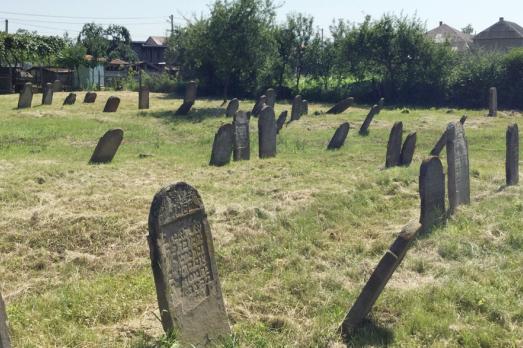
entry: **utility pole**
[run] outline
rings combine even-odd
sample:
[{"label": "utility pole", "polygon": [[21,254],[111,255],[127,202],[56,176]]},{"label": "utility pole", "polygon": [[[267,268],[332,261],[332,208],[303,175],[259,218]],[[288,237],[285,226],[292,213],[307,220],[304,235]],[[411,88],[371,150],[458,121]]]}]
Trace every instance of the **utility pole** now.
[{"label": "utility pole", "polygon": [[174,16],[171,14],[169,17],[171,25],[171,36],[174,35]]},{"label": "utility pole", "polygon": [[8,19],[5,19],[5,32],[7,35],[8,31]]}]

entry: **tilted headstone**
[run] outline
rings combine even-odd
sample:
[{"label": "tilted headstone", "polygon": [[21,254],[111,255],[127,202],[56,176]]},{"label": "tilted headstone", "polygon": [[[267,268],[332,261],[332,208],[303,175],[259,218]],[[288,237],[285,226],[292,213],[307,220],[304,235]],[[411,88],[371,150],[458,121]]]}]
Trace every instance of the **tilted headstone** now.
[{"label": "tilted headstone", "polygon": [[84,103],[95,103],[95,102],[97,98],[97,93],[88,91],[90,92],[87,92],[84,97]]},{"label": "tilted headstone", "polygon": [[302,102],[302,106],[301,113],[303,115],[308,115],[309,113],[309,107],[308,102],[307,100],[303,100]]},{"label": "tilted headstone", "polygon": [[61,92],[63,89],[63,85],[61,81],[59,80],[55,80],[53,83],[53,92]]},{"label": "tilted headstone", "polygon": [[[440,156],[441,151],[445,148],[447,140],[446,136],[446,129],[442,134],[438,141],[435,145],[430,154],[432,156]],[[468,117],[464,115],[461,117],[459,122],[463,125],[464,125]]]},{"label": "tilted headstone", "polygon": [[214,254],[213,241],[203,202],[197,190],[185,183],[179,183],[163,188],[155,195],[150,209],[148,226],[149,230],[148,240],[152,268],[163,329],[167,333],[175,331],[182,347],[204,347],[216,342],[220,338],[230,336],[230,331]]},{"label": "tilted headstone", "polygon": [[100,139],[93,153],[89,162],[91,164],[103,163],[107,163],[112,161],[123,139],[123,129],[111,129],[104,134]]},{"label": "tilted headstone", "polygon": [[70,93],[66,98],[63,103],[63,105],[74,105],[76,101],[76,94],[74,93]]},{"label": "tilted headstone", "polygon": [[218,131],[215,135],[211,154],[210,165],[217,166],[224,166],[230,162],[233,150],[233,146],[234,130],[232,124],[225,124],[220,127]]},{"label": "tilted headstone", "polygon": [[413,156],[415,151],[417,139],[417,135],[414,131],[414,133],[410,133],[403,144],[400,157],[400,165],[405,166],[409,166],[413,160]]},{"label": "tilted headstone", "polygon": [[270,88],[266,90],[265,94],[267,98],[266,104],[274,108],[276,101],[276,93],[275,89],[271,88]]},{"label": "tilted headstone", "polygon": [[393,126],[390,133],[388,142],[387,146],[386,161],[385,167],[389,168],[400,165],[401,154],[403,126],[402,122],[396,122]]},{"label": "tilted headstone", "polygon": [[507,128],[506,137],[506,185],[517,185],[519,181],[519,132],[517,124],[513,124]]},{"label": "tilted headstone", "polygon": [[404,227],[397,238],[390,247],[380,261],[362,290],[362,291],[346,316],[341,326],[341,332],[343,337],[348,338],[352,335],[354,331],[362,322],[370,311],[391,277],[404,258],[408,249],[415,238],[421,230],[421,225],[418,223],[410,223]]},{"label": "tilted headstone", "polygon": [[259,97],[253,108],[251,112],[251,115],[257,117],[260,113],[262,109],[266,106],[267,98],[265,95],[263,95]]},{"label": "tilted headstone", "polygon": [[259,151],[259,158],[268,158],[276,156],[276,138],[277,132],[275,116],[274,109],[269,106],[265,106],[260,113],[258,123]]},{"label": "tilted headstone", "polygon": [[333,150],[341,148],[344,144],[348,134],[350,128],[350,124],[347,122],[345,122],[338,127],[330,141],[327,148],[329,150]]},{"label": "tilted headstone", "polygon": [[459,205],[470,203],[470,183],[469,170],[468,147],[463,126],[460,122],[453,122],[448,125],[446,133],[447,133],[447,141],[446,145],[448,178],[448,192],[450,213],[454,213],[456,209]]},{"label": "tilted headstone", "polygon": [[377,107],[378,105],[378,114],[384,107],[385,100],[383,97],[379,99],[378,103]]},{"label": "tilted headstone", "polygon": [[497,88],[495,87],[491,87],[489,90],[489,112],[488,116],[492,117],[496,117],[497,115],[497,109],[498,105],[497,98]]},{"label": "tilted headstone", "polygon": [[250,160],[250,143],[249,116],[246,112],[240,111],[235,113],[233,120],[234,134],[234,146],[233,157],[234,161],[246,160]]},{"label": "tilted headstone", "polygon": [[291,113],[291,117],[290,121],[292,122],[293,121],[299,120],[302,114],[302,107],[303,107],[302,103],[302,99],[301,95],[297,95],[294,99],[292,105]]},{"label": "tilted headstone", "polygon": [[463,115],[460,119],[459,123],[460,122],[463,126],[464,125],[468,117],[467,115]]},{"label": "tilted headstone", "polygon": [[5,304],[1,295],[0,293],[0,348],[11,348],[10,338],[9,334],[8,325],[7,326],[8,321]]},{"label": "tilted headstone", "polygon": [[114,96],[110,96],[112,97],[109,97],[105,105],[103,112],[116,112],[118,109],[120,102],[120,98]]},{"label": "tilted headstone", "polygon": [[277,133],[278,135],[280,131],[284,125],[286,121],[288,115],[288,111],[286,110],[281,113],[276,122],[277,128]]},{"label": "tilted headstone", "polygon": [[433,227],[441,224],[445,222],[446,213],[445,208],[445,176],[440,158],[435,156],[424,160],[421,164],[419,178],[419,193],[421,202],[420,221],[424,231],[430,231]]},{"label": "tilted headstone", "polygon": [[149,109],[149,100],[150,100],[149,96],[150,92],[148,88],[146,87],[141,87],[138,92],[138,105],[139,103],[138,108],[140,110]]},{"label": "tilted headstone", "polygon": [[186,114],[187,116],[190,111],[196,100],[197,93],[197,89],[198,85],[195,81],[191,81],[187,83],[187,84],[183,103],[176,112],[175,114],[185,116]]},{"label": "tilted headstone", "polygon": [[32,84],[30,82],[26,82],[28,83],[25,83],[23,88],[19,96],[18,107],[18,109],[26,108],[30,108],[32,104],[33,94],[32,88]]},{"label": "tilted headstone", "polygon": [[325,113],[330,114],[338,114],[342,113],[346,110],[351,106],[352,106],[354,102],[354,98],[353,97],[349,97],[339,102]]},{"label": "tilted headstone", "polygon": [[50,83],[46,83],[43,89],[42,100],[42,105],[52,105],[53,97],[53,91],[52,84]]},{"label": "tilted headstone", "polygon": [[370,126],[375,115],[376,115],[380,112],[380,108],[379,105],[374,105],[369,112],[360,128],[359,133],[361,135],[367,135],[368,133],[368,129]]},{"label": "tilted headstone", "polygon": [[229,103],[226,109],[226,116],[229,117],[234,117],[239,108],[239,101],[237,98],[233,98]]}]

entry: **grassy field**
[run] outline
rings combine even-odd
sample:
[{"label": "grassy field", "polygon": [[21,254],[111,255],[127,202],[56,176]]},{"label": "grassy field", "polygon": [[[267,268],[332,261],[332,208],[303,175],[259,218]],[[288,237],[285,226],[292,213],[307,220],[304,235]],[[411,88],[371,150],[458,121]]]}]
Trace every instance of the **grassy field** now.
[{"label": "grassy field", "polygon": [[[339,116],[312,116],[313,111],[326,111],[327,105],[311,104],[309,115],[283,129],[278,138],[278,157],[265,160],[257,159],[257,121],[251,120],[251,160],[217,168],[208,166],[214,134],[220,125],[229,122],[219,100],[198,101],[190,118],[173,116],[181,101],[162,94],[151,94],[151,110],[137,111],[137,94],[126,92],[101,92],[95,105],[83,105],[81,92],[76,105],[61,107],[65,93],[55,94],[55,104],[16,111],[17,95],[0,96],[0,288],[7,305],[14,347],[169,347],[173,341],[164,337],[160,324],[146,238],[148,212],[153,195],[164,185],[184,180],[198,189],[205,203],[215,243],[216,257],[233,334],[229,347],[345,347],[336,330],[381,256],[404,225],[419,218],[418,168],[450,121],[457,121],[465,111],[469,116],[465,127],[468,138],[471,168],[472,205],[461,208],[448,224],[417,240],[374,307],[369,320],[347,346],[402,346],[523,347],[523,186],[504,188],[505,131],[508,124],[523,121],[520,114],[486,118],[486,111],[410,110],[409,114],[385,109],[374,121],[366,138],[356,134],[369,108],[358,106]],[[393,122],[402,120],[405,134],[416,130],[419,143],[411,167],[383,170],[388,135]],[[112,164],[92,166],[87,163],[99,137],[108,129],[118,127],[125,131],[123,143]],[[346,120],[352,125],[345,147],[335,152],[324,150],[336,127]],[[102,114],[103,104],[112,93],[123,99],[117,114]],[[242,100],[240,109],[250,110],[254,102]],[[288,103],[279,103],[275,113],[291,108]],[[35,106],[41,96],[35,95]]]}]

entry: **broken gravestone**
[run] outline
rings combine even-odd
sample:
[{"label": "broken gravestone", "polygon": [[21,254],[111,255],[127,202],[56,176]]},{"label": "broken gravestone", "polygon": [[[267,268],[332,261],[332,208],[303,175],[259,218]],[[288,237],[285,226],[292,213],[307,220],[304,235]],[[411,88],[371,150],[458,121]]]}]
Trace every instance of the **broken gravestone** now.
[{"label": "broken gravestone", "polygon": [[122,141],[123,137],[123,129],[111,129],[104,134],[100,139],[93,153],[89,162],[91,164],[106,163],[111,162],[115,155]]},{"label": "broken gravestone", "polygon": [[229,163],[230,161],[233,150],[233,140],[234,132],[232,124],[226,124],[221,126],[215,135],[211,154],[210,165],[217,166],[223,166]]},{"label": "broken gravestone", "polygon": [[0,348],[10,348],[11,346],[9,332],[7,322],[8,322],[5,304],[1,295],[0,293]]},{"label": "broken gravestone", "polygon": [[140,110],[149,109],[149,99],[150,101],[149,95],[150,93],[149,88],[145,87],[141,87],[138,92],[138,109]]},{"label": "broken gravestone", "polygon": [[187,116],[190,111],[196,100],[197,92],[197,88],[198,86],[196,81],[189,81],[187,84],[183,103],[176,112],[175,114],[178,115]]},{"label": "broken gravestone", "polygon": [[410,133],[403,144],[400,157],[400,165],[405,166],[409,166],[413,160],[413,156],[415,151],[417,139],[417,135],[414,131],[414,133]]},{"label": "broken gravestone", "polygon": [[447,142],[446,145],[447,158],[448,178],[448,191],[450,214],[454,213],[456,209],[459,205],[470,203],[470,185],[469,168],[468,147],[463,126],[460,122],[453,122],[448,125],[446,133]]},{"label": "broken gravestone", "polygon": [[108,98],[108,99],[103,110],[103,112],[116,112],[118,108],[120,103],[120,99],[118,97],[112,96]]},{"label": "broken gravestone", "polygon": [[32,103],[33,93],[32,89],[32,85],[30,82],[26,82],[28,83],[25,83],[23,88],[19,96],[18,107],[18,109],[26,108],[30,108]]},{"label": "broken gravestone", "polygon": [[263,95],[259,97],[252,110],[251,113],[252,116],[257,117],[260,113],[262,109],[266,106],[267,98],[265,95]]},{"label": "broken gravestone", "polygon": [[278,135],[280,131],[284,125],[286,121],[288,115],[288,111],[286,110],[281,113],[276,122],[277,129],[277,133]]},{"label": "broken gravestone", "polygon": [[265,94],[267,98],[266,103],[267,105],[272,107],[273,108],[274,108],[276,101],[276,93],[275,89],[271,88],[270,88],[266,90]]},{"label": "broken gravestone", "polygon": [[497,88],[495,87],[491,87],[489,90],[489,112],[488,116],[492,117],[496,117],[497,115],[498,102],[497,101]]},{"label": "broken gravestone", "polygon": [[333,150],[341,148],[344,144],[350,128],[350,124],[347,122],[345,122],[338,127],[330,141],[327,148],[329,150]]},{"label": "broken gravestone", "polygon": [[258,123],[259,151],[259,158],[268,158],[276,156],[276,138],[277,132],[275,116],[274,109],[269,106],[265,106],[260,113]]},{"label": "broken gravestone", "polygon": [[387,146],[386,161],[385,167],[389,168],[400,165],[401,154],[402,140],[403,125],[401,121],[395,123],[392,128],[390,133],[388,142]]},{"label": "broken gravestone", "polygon": [[511,185],[517,185],[519,181],[519,132],[517,123],[512,125],[508,126],[506,133],[506,184],[510,186]]},{"label": "broken gravestone", "polygon": [[239,108],[239,101],[236,97],[229,102],[229,103],[226,109],[226,117],[234,117]]},{"label": "broken gravestone", "polygon": [[302,99],[301,95],[296,95],[292,103],[291,116],[290,122],[299,120],[302,114],[302,107],[303,107],[302,103]]},{"label": "broken gravestone", "polygon": [[97,98],[97,93],[89,91],[85,94],[83,102],[88,104],[95,103],[95,102]]},{"label": "broken gravestone", "polygon": [[368,129],[375,115],[376,115],[380,112],[380,108],[378,105],[374,105],[369,112],[364,121],[359,131],[360,136],[361,135],[367,135],[368,133]]},{"label": "broken gravestone", "polygon": [[339,114],[343,112],[349,108],[354,103],[354,99],[353,97],[349,97],[339,102],[325,113],[329,114]]},{"label": "broken gravestone", "polygon": [[233,120],[234,134],[234,144],[233,157],[234,161],[249,160],[250,158],[250,145],[249,116],[246,112],[240,111],[235,113]]},{"label": "broken gravestone", "polygon": [[430,231],[433,227],[444,223],[446,214],[445,209],[445,175],[443,171],[443,167],[441,161],[438,157],[433,156],[423,161],[420,168],[419,181],[419,192],[421,203],[420,222],[423,228],[423,231]]},{"label": "broken gravestone", "polygon": [[53,97],[53,91],[52,84],[50,83],[46,83],[43,89],[42,100],[42,105],[52,105]]},{"label": "broken gravestone", "polygon": [[148,240],[152,268],[163,329],[166,333],[175,332],[182,347],[204,347],[230,335],[230,331],[214,254],[213,241],[203,202],[197,190],[185,183],[178,183],[163,188],[155,195],[150,209],[148,226],[149,230]]},{"label": "broken gravestone", "polygon": [[76,101],[76,94],[74,93],[70,93],[66,98],[63,103],[63,105],[74,105]]}]

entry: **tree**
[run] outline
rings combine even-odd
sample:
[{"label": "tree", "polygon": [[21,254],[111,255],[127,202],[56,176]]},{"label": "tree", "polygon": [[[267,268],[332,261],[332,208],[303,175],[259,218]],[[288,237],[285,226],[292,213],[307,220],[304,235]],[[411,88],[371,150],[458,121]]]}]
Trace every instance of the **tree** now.
[{"label": "tree", "polygon": [[296,78],[296,90],[299,90],[299,84],[303,68],[303,59],[310,43],[311,38],[314,34],[313,25],[314,20],[313,17],[308,17],[302,14],[294,14],[287,17],[287,27],[292,33],[293,39],[291,49],[291,58],[292,66],[294,70]]},{"label": "tree", "polygon": [[78,36],[77,42],[83,46],[86,50],[87,54],[93,56],[93,62],[97,62],[99,58],[103,58],[107,57],[108,53],[109,43],[105,35],[105,31],[103,27],[94,23],[88,23],[83,26],[81,31]]},{"label": "tree", "polygon": [[276,64],[276,68],[278,76],[278,87],[282,87],[284,80],[286,71],[290,65],[292,54],[293,44],[295,40],[294,32],[286,26],[280,26],[275,29],[274,34],[278,56]]},{"label": "tree", "polygon": [[462,28],[462,30],[461,31],[466,34],[472,35],[474,33],[474,29],[472,25],[470,24],[469,23],[466,27]]},{"label": "tree", "polygon": [[109,59],[119,58],[131,62],[136,61],[137,57],[131,46],[131,37],[129,32],[125,27],[117,25],[111,25],[105,30],[103,26],[93,23],[86,23],[83,27],[78,36],[77,42],[85,47],[87,54],[93,56],[93,64],[97,64],[99,58],[111,58]]}]

